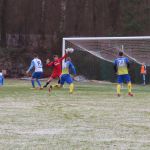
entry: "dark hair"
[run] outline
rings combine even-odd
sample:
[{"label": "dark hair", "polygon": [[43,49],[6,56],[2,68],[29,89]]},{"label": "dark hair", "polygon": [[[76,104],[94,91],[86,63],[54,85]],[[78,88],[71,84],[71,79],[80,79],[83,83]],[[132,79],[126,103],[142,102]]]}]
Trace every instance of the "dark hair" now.
[{"label": "dark hair", "polygon": [[71,61],[71,58],[69,57],[66,58],[67,61]]},{"label": "dark hair", "polygon": [[119,53],[119,56],[123,56],[123,52],[121,50]]},{"label": "dark hair", "polygon": [[38,59],[38,54],[33,54],[34,58],[36,58],[37,57]]},{"label": "dark hair", "polygon": [[58,55],[53,55],[53,58],[58,57]]}]

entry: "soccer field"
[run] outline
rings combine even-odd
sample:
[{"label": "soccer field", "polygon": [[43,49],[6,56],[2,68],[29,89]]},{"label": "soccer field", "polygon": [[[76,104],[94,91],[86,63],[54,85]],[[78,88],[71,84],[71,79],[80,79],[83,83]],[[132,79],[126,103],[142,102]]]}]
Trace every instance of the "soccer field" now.
[{"label": "soccer field", "polygon": [[134,86],[135,97],[128,97],[125,88],[120,99],[115,94],[115,84],[82,83],[76,83],[76,92],[72,95],[68,95],[68,90],[66,85],[62,90],[54,90],[50,96],[46,90],[30,90],[30,82],[26,81],[12,80],[8,80],[3,88],[0,88],[0,149],[9,150],[17,149],[22,150],[30,149],[35,150],[133,150],[150,150],[150,86]]}]

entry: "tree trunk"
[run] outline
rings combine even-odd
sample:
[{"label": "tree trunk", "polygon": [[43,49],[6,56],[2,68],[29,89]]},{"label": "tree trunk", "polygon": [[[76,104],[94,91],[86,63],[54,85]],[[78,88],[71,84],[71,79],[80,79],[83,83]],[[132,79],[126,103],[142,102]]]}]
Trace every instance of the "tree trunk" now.
[{"label": "tree trunk", "polygon": [[2,0],[1,13],[1,39],[0,43],[1,47],[6,47],[7,46],[6,37],[6,18],[7,4],[7,0]]}]

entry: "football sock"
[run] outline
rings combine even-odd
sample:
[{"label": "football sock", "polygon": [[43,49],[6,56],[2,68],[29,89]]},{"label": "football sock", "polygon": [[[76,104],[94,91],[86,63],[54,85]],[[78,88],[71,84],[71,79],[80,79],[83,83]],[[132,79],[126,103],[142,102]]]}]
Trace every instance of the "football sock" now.
[{"label": "football sock", "polygon": [[46,84],[42,87],[45,87],[46,88],[49,84],[51,82],[46,82]]},{"label": "football sock", "polygon": [[41,87],[40,79],[39,81],[37,78],[36,82],[37,82],[39,87]]},{"label": "football sock", "polygon": [[73,93],[74,89],[74,85],[75,84],[71,83],[69,88],[69,92],[72,93]]},{"label": "football sock", "polygon": [[121,92],[121,85],[119,83],[117,86],[117,94],[120,94]]},{"label": "football sock", "polygon": [[131,93],[132,87],[131,83],[128,83],[128,92]]},{"label": "football sock", "polygon": [[34,79],[31,80],[32,86],[34,88],[35,88]]}]

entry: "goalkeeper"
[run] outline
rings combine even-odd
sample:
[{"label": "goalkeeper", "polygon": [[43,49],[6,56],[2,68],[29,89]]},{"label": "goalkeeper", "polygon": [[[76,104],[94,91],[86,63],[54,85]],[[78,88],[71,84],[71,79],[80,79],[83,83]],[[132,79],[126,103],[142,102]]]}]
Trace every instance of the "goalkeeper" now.
[{"label": "goalkeeper", "polygon": [[69,88],[69,93],[71,93],[71,95],[74,91],[74,87],[73,80],[70,74],[73,73],[75,76],[76,74],[76,70],[72,62],[71,63],[71,59],[72,58],[68,57],[66,58],[66,62],[63,63],[62,68],[62,73],[60,77],[60,83],[56,85],[52,86],[49,87],[49,92],[51,92],[52,88],[59,88],[63,87],[63,86],[65,82],[69,84],[70,85]]},{"label": "goalkeeper", "polygon": [[115,72],[118,76],[118,79],[117,92],[118,97],[120,97],[121,93],[121,85],[125,79],[128,85],[128,94],[129,96],[133,96],[132,91],[131,93],[132,88],[131,81],[128,71],[128,70],[130,66],[128,58],[127,58],[123,56],[123,52],[119,52],[119,56],[114,62],[114,68]]},{"label": "goalkeeper", "polygon": [[46,65],[46,66],[51,67],[53,67],[53,71],[50,77],[46,83],[43,87],[44,88],[45,88],[49,85],[52,80],[60,77],[62,71],[61,66],[62,61],[67,57],[67,55],[66,53],[63,57],[59,58],[58,55],[54,55],[53,57],[54,61],[50,62],[49,58],[48,60],[47,58]]}]

